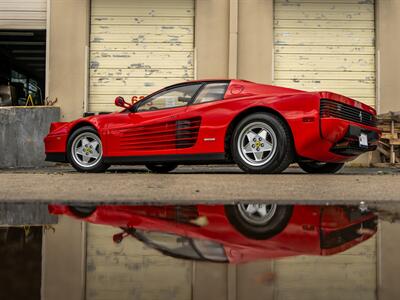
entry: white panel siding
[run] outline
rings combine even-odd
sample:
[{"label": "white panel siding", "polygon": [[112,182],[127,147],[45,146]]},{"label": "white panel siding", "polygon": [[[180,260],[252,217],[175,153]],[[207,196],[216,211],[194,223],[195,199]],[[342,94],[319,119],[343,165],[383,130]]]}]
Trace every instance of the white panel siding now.
[{"label": "white panel siding", "polygon": [[324,257],[306,256],[295,257],[276,261],[275,266],[276,279],[275,284],[275,294],[273,299],[278,300],[282,299],[287,300],[334,299],[347,300],[372,300],[376,299],[376,236],[342,253],[336,255]]},{"label": "white panel siding", "polygon": [[103,0],[93,0],[91,16],[90,55],[90,66],[89,111],[95,112],[102,111],[114,111],[113,99],[119,95],[124,96],[128,102],[133,95],[142,96],[170,84],[192,79],[194,66],[193,58],[194,20],[194,0],[136,0],[132,1],[120,0],[113,1]]},{"label": "white panel siding", "polygon": [[86,295],[86,300],[101,300],[116,299],[120,300],[129,299],[174,299],[183,300],[190,299],[191,291],[192,263],[189,261],[176,259],[163,255],[158,252],[147,247],[142,243],[131,237],[127,237],[119,244],[115,244],[112,239],[113,234],[120,232],[120,229],[109,226],[87,224],[87,250]]},{"label": "white panel siding", "polygon": [[352,0],[275,0],[274,13],[274,50],[275,54],[274,71],[274,84],[305,90],[327,90],[343,94],[373,106],[375,105],[375,36],[374,13],[374,0],[368,0],[364,1]]},{"label": "white panel siding", "polygon": [[9,29],[46,29],[46,18],[47,0],[0,0],[0,30]]}]

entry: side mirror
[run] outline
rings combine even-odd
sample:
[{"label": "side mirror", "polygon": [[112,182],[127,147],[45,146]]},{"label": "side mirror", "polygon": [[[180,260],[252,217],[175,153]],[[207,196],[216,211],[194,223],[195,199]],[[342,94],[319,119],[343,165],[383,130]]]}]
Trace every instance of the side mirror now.
[{"label": "side mirror", "polygon": [[123,97],[119,96],[115,98],[115,104],[116,106],[128,109],[132,106],[131,105],[125,101]]},{"label": "side mirror", "polygon": [[179,102],[189,103],[191,99],[191,97],[179,96],[178,99]]}]

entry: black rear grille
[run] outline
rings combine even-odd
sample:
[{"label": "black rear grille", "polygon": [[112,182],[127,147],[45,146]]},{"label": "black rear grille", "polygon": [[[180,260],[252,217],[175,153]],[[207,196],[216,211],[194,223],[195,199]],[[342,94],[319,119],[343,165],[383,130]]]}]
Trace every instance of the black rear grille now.
[{"label": "black rear grille", "polygon": [[321,249],[327,249],[334,248],[356,239],[362,236],[364,234],[360,231],[363,229],[368,229],[376,232],[377,226],[377,217],[372,218],[367,220],[363,222],[355,224],[349,227],[339,230],[331,232],[327,234],[322,233],[321,240]]},{"label": "black rear grille", "polygon": [[321,99],[320,104],[320,114],[321,118],[331,117],[338,118],[350,121],[368,126],[376,127],[377,123],[375,115],[372,114],[358,108],[342,103],[327,99]]}]

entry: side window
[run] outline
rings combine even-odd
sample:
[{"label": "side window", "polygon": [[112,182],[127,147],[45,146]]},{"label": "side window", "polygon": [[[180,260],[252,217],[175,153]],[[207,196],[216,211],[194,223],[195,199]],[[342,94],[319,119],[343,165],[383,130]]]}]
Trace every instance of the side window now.
[{"label": "side window", "polygon": [[208,102],[223,99],[228,85],[228,83],[209,83],[203,88],[197,96],[194,102],[195,104]]},{"label": "side window", "polygon": [[136,111],[145,111],[163,109],[184,106],[188,104],[191,100],[193,96],[200,87],[202,83],[195,84],[185,85],[170,89],[159,93],[146,100],[143,100],[143,103],[140,103]]}]

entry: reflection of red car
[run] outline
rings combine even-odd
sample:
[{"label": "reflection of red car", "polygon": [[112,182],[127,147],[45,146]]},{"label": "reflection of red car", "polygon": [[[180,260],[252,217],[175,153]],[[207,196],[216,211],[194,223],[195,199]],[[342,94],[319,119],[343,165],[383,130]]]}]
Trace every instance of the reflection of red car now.
[{"label": "reflection of red car", "polygon": [[79,218],[92,223],[109,225],[123,228],[124,232],[114,236],[114,241],[120,242],[124,236],[131,235],[167,255],[182,258],[236,263],[260,259],[274,258],[305,254],[312,255],[329,255],[341,252],[367,239],[376,232],[377,220],[373,213],[360,211],[357,207],[339,206],[322,206],[249,204],[225,205],[166,206],[100,206],[96,208],[86,207],[72,207],[60,205],[51,205],[48,210],[54,214],[63,214]]},{"label": "reflection of red car", "polygon": [[353,159],[363,152],[374,150],[379,136],[375,118],[376,113],[373,108],[341,95],[328,92],[307,92],[238,80],[214,80],[212,81],[193,81],[170,86],[148,96],[132,105],[127,104],[121,97],[117,97],[116,104],[125,108],[122,112],[104,115],[86,117],[69,123],[53,123],[49,133],[45,139],[46,159],[50,161],[69,162],[79,171],[94,172],[105,171],[111,164],[143,164],[155,172],[168,172],[182,164],[237,163],[245,172],[260,173],[280,173],[292,162],[297,162],[305,171],[313,173],[332,173],[338,171],[345,161]]}]

